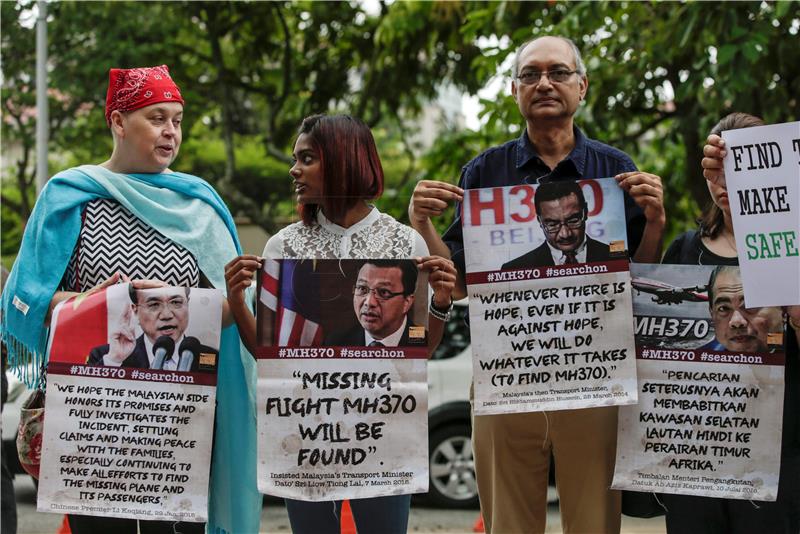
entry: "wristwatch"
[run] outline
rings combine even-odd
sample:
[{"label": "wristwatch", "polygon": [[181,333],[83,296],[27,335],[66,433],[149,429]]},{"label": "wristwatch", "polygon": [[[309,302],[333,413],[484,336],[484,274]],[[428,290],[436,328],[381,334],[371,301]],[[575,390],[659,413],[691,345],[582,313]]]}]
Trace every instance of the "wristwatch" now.
[{"label": "wristwatch", "polygon": [[429,309],[429,313],[434,317],[444,322],[448,322],[453,306],[453,301],[451,297],[450,302],[447,307],[443,309],[436,306],[434,302],[434,298],[432,294]]}]

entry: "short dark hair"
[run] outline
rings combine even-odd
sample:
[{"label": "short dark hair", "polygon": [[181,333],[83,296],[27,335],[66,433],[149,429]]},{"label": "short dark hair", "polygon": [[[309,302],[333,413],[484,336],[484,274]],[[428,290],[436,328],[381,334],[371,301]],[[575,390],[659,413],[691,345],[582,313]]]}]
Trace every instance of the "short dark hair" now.
[{"label": "short dark hair", "polygon": [[556,200],[573,194],[577,196],[581,209],[585,215],[588,211],[588,207],[580,184],[576,181],[568,180],[562,181],[554,181],[542,183],[536,189],[534,193],[534,205],[538,217],[540,210],[540,206],[542,202]]},{"label": "short dark hair", "polygon": [[740,276],[739,267],[731,265],[720,265],[715,267],[711,273],[709,280],[707,289],[709,306],[710,309],[713,310],[714,294],[714,285],[719,274],[726,272],[734,272]]},{"label": "short dark hair", "polygon": [[[705,237],[714,238],[718,236],[724,226],[724,214],[720,208],[711,199],[703,211],[701,216],[698,220],[701,236]],[[756,116],[740,112],[735,112],[728,115],[721,120],[711,129],[710,134],[720,135],[724,131],[760,126],[765,124],[763,120]]]},{"label": "short dark hair", "polygon": [[[128,289],[128,294],[131,301],[134,305],[138,305],[138,290],[134,287],[133,283],[130,283]],[[190,287],[184,287],[186,297],[189,298],[190,292]]]},{"label": "short dark hair", "polygon": [[379,268],[397,268],[401,270],[402,277],[403,293],[406,296],[415,294],[418,276],[418,270],[414,261],[407,259],[371,259],[366,261],[359,267],[359,271],[363,266],[368,264],[373,265]]},{"label": "short dark hair", "polygon": [[[297,134],[308,134],[312,146],[319,156],[323,178],[323,207],[327,218],[336,221],[360,201],[378,198],[383,193],[384,174],[373,136],[368,126],[358,119],[347,115],[320,115],[307,116],[302,122]],[[320,206],[316,204],[299,204],[298,209],[304,224],[313,223]]]}]

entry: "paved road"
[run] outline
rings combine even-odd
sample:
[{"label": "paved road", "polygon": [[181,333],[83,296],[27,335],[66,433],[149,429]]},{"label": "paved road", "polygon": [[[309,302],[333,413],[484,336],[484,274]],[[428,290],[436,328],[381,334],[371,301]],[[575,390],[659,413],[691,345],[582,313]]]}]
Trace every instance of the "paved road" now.
[{"label": "paved road", "polygon": [[[409,533],[432,533],[467,534],[471,532],[478,514],[477,510],[460,511],[422,508],[417,506],[412,506],[409,524]],[[15,480],[15,488],[18,504],[18,534],[54,534],[61,523],[62,515],[35,512],[35,488],[29,476],[18,476]],[[262,510],[261,532],[266,533],[286,533],[290,532],[287,514],[281,502],[276,500],[268,500]],[[665,531],[663,518],[648,520],[633,519],[623,517],[623,534],[663,534]],[[548,523],[547,534],[561,533],[558,505],[551,504],[548,510]]]}]

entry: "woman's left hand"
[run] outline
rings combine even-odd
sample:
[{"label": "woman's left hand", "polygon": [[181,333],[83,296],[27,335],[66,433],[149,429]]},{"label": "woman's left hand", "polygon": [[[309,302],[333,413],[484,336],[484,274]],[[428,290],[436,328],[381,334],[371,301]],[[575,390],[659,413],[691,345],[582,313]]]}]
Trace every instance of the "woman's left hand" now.
[{"label": "woman's left hand", "polygon": [[636,203],[643,210],[648,223],[665,224],[665,211],[663,203],[663,189],[660,177],[656,175],[639,171],[620,173],[614,177],[622,189],[627,192]]},{"label": "woman's left hand", "polygon": [[455,287],[456,279],[456,270],[454,264],[451,260],[438,256],[426,256],[428,257],[416,258],[418,268],[429,273],[428,283],[433,289],[433,302],[439,308],[446,308],[450,306],[452,293]]}]

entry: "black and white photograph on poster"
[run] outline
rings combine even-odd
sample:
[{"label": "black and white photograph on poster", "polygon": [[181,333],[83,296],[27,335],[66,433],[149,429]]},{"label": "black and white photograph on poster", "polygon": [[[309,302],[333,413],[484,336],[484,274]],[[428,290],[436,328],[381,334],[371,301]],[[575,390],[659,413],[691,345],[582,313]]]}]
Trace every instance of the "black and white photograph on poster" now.
[{"label": "black and white photograph on poster", "polygon": [[216,369],[222,317],[222,294],[218,290],[174,287],[135,290],[130,284],[119,284],[87,297],[83,294],[62,303],[54,310],[50,332],[47,392],[37,509],[46,512],[139,519],[200,522],[207,521],[208,488],[216,395]]},{"label": "black and white photograph on poster", "polygon": [[792,305],[800,304],[800,121],[795,122],[722,131],[722,138],[726,141],[727,153],[724,159],[724,178],[744,285],[745,299],[749,307]]},{"label": "black and white photograph on poster", "polygon": [[781,443],[784,383],[783,322],[781,308],[745,308],[741,274],[737,266],[654,265],[634,264],[632,268],[639,385],[639,404],[620,407],[615,474],[612,488],[746,500],[773,501],[777,498],[780,458],[774,445]]},{"label": "black and white photograph on poster", "polygon": [[258,490],[271,495],[308,501],[360,498],[427,492],[428,476],[427,443],[427,276],[419,272],[414,260],[378,260],[266,260],[261,272],[258,309]]},{"label": "black and white photograph on poster", "polygon": [[623,192],[612,177],[596,180],[562,181],[465,191],[462,214],[472,345],[475,394],[474,413],[478,415],[581,408],[636,403],[636,383],[630,278]]}]

